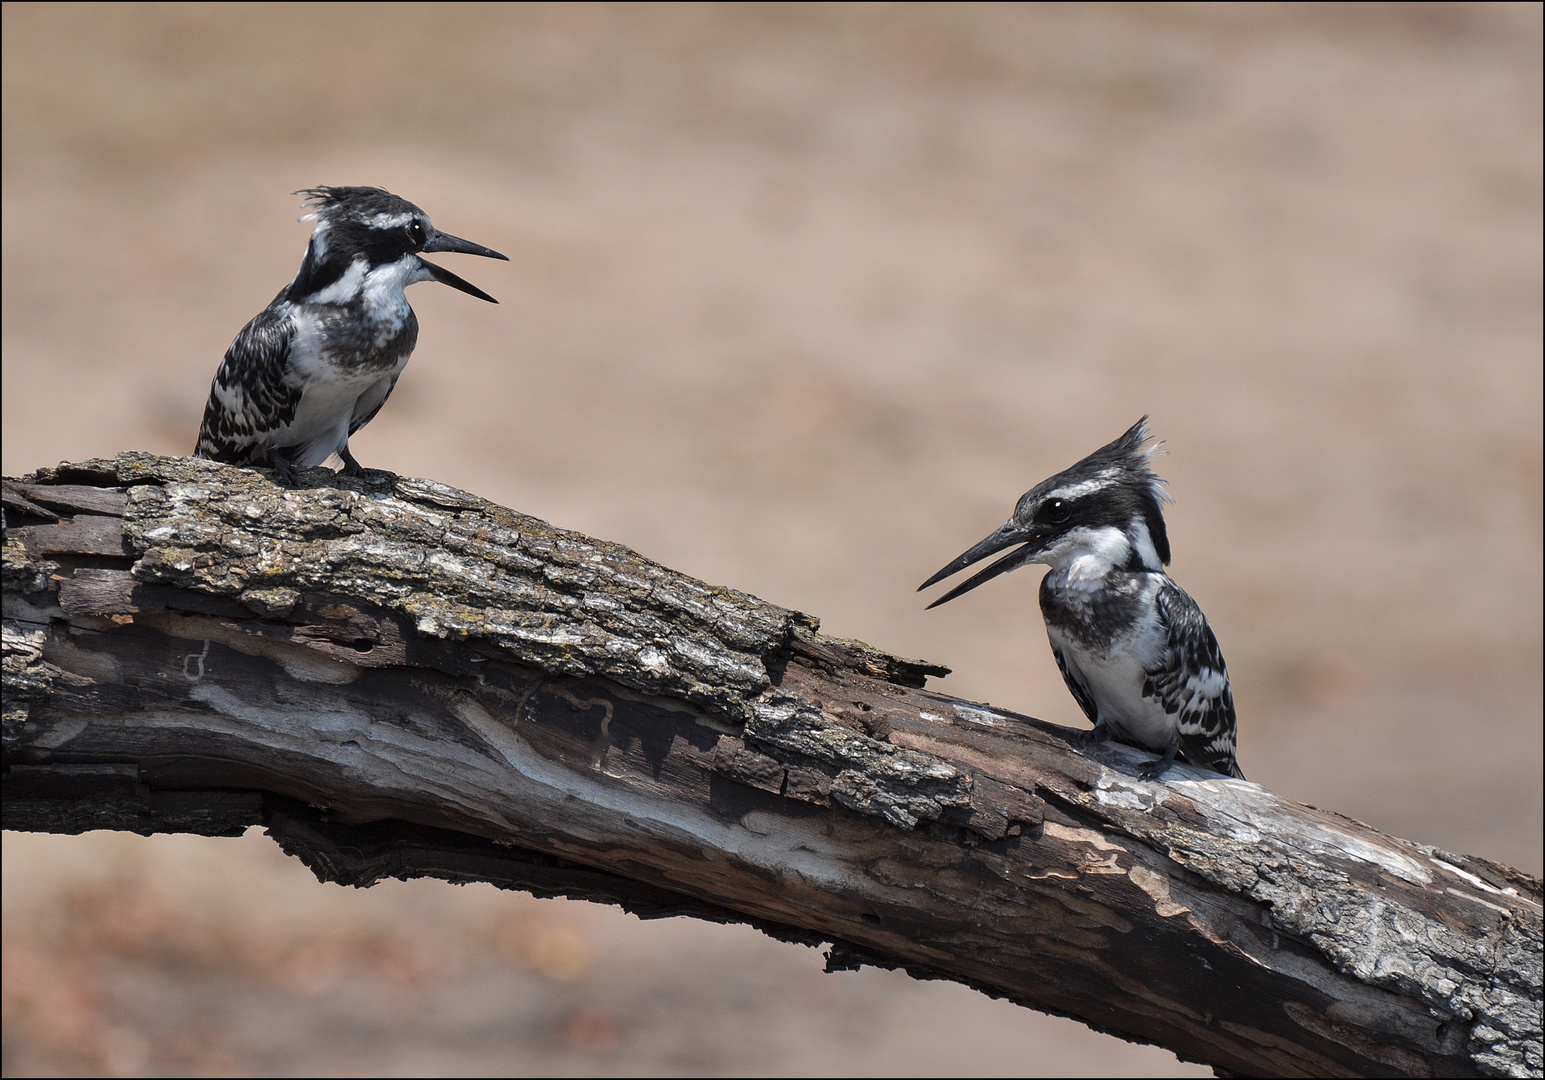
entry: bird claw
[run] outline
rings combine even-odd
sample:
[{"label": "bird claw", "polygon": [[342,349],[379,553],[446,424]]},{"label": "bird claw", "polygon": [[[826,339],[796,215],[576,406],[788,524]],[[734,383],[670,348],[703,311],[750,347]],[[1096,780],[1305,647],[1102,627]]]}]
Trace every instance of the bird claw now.
[{"label": "bird claw", "polygon": [[1176,761],[1179,751],[1179,743],[1177,738],[1158,759],[1144,764],[1138,768],[1138,778],[1147,781],[1153,781],[1159,779]]},{"label": "bird claw", "polygon": [[367,486],[392,485],[398,479],[397,474],[389,470],[369,468],[362,466],[349,455],[344,462],[344,466],[340,471],[340,475],[355,478]]},{"label": "bird claw", "polygon": [[270,453],[268,464],[274,476],[275,481],[284,487],[293,488],[298,487],[298,476],[294,465],[280,453]]}]

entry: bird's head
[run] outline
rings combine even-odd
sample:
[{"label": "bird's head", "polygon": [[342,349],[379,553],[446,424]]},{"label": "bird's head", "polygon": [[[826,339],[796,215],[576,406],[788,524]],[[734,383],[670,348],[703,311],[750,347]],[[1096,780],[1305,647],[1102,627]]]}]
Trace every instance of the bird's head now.
[{"label": "bird's head", "polygon": [[1008,547],[1020,546],[934,601],[930,608],[946,602],[999,575],[1031,563],[1070,567],[1096,577],[1113,568],[1159,571],[1171,560],[1161,504],[1171,499],[1148,463],[1162,444],[1143,447],[1149,436],[1146,415],[1120,437],[1067,469],[1042,482],[1021,497],[1009,521],[922,583],[920,591]]},{"label": "bird's head", "polygon": [[378,187],[320,187],[300,191],[310,212],[302,219],[316,222],[300,274],[288,290],[291,300],[323,298],[335,302],[351,300],[365,284],[365,276],[385,273],[403,286],[424,280],[435,280],[489,302],[498,303],[494,298],[458,276],[420,257],[423,252],[459,252],[504,260],[508,257],[491,249],[435,229],[427,215],[415,205]]}]

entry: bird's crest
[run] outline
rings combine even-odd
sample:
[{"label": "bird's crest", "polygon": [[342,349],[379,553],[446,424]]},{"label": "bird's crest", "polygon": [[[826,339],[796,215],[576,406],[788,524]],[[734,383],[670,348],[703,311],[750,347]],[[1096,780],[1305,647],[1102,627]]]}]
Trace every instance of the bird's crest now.
[{"label": "bird's crest", "polygon": [[1145,448],[1143,444],[1151,438],[1148,425],[1149,417],[1145,415],[1119,438],[1086,458],[1085,463],[1101,459],[1103,464],[1123,468],[1146,480],[1149,493],[1159,503],[1173,503],[1174,499],[1165,486],[1166,482],[1154,472],[1151,466],[1151,458],[1166,455],[1165,442],[1160,440]]},{"label": "bird's crest", "polygon": [[414,204],[380,188],[368,186],[320,186],[298,191],[293,194],[303,197],[303,206],[311,211],[301,217],[300,221],[325,220],[345,215],[364,221],[371,218],[400,217],[406,220],[408,216],[423,213]]}]

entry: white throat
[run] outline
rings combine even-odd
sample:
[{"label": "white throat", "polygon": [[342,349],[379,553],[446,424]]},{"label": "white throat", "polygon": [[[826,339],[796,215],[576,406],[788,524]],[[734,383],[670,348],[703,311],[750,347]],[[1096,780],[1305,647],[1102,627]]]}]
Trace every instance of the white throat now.
[{"label": "white throat", "polygon": [[1125,530],[1110,526],[1091,527],[1085,526],[1071,530],[1038,561],[1051,566],[1057,581],[1065,586],[1077,589],[1094,589],[1112,570],[1125,567],[1134,555],[1147,571],[1163,573],[1163,567],[1145,522],[1139,517],[1132,520]]},{"label": "white throat", "polygon": [[1092,588],[1097,586],[1112,569],[1126,564],[1132,551],[1132,546],[1125,532],[1112,526],[1092,527],[1083,526],[1069,531],[1042,560],[1050,565],[1058,579],[1075,588]]},{"label": "white throat", "polygon": [[407,304],[404,291],[408,285],[423,281],[432,280],[432,276],[415,254],[409,253],[395,261],[375,267],[365,277],[363,287],[366,307],[388,311],[406,310]]}]

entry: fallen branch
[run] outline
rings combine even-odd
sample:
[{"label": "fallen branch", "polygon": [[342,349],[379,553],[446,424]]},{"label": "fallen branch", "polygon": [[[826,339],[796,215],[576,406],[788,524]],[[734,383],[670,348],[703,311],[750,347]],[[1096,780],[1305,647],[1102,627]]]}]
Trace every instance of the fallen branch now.
[{"label": "fallen branch", "polygon": [[958,982],[1240,1075],[1539,1075],[1541,1071],[1541,883],[1506,867],[1385,836],[1357,822],[1280,799],[1258,786],[1177,765],[1159,784],[1134,777],[1146,755],[1115,745],[1078,755],[1065,729],[923,689],[941,669],[819,634],[815,620],[735,591],[707,586],[637,556],[428,481],[307,471],[303,490],[281,490],[256,471],[129,453],[5,481],[4,827],[69,833],[101,828],[231,835],[259,823],[324,879],[366,886],[385,877],[431,876],[611,902],[639,913],[746,922],[789,940],[832,943],[831,967],[879,964]]}]

